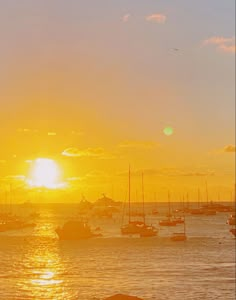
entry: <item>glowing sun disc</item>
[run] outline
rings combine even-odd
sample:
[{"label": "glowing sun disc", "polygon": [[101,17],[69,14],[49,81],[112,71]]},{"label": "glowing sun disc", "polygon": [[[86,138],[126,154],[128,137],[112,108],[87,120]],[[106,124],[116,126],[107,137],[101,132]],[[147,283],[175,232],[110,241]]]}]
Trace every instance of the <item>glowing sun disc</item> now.
[{"label": "glowing sun disc", "polygon": [[32,170],[29,181],[30,185],[33,186],[42,187],[53,188],[58,184],[60,172],[58,167],[55,161],[51,159],[45,158],[39,158],[34,161],[34,162]]}]

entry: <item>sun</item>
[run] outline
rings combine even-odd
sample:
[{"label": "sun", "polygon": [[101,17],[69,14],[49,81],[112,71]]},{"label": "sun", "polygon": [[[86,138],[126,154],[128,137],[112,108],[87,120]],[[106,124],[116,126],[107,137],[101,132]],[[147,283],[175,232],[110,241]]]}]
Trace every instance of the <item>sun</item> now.
[{"label": "sun", "polygon": [[52,188],[56,188],[59,184],[60,175],[60,171],[58,166],[56,162],[54,160],[46,158],[37,158],[33,163],[28,182],[30,186],[41,187]]}]

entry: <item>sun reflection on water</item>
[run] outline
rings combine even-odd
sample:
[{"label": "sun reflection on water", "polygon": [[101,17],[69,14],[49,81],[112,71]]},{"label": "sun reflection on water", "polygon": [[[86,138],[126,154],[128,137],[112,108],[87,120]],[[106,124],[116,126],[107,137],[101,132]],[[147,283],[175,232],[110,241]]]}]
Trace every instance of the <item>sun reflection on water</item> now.
[{"label": "sun reflection on water", "polygon": [[37,234],[34,238],[27,241],[27,250],[24,255],[23,261],[22,261],[25,274],[24,278],[24,282],[21,282],[21,289],[27,292],[27,298],[34,299],[60,300],[71,299],[72,295],[71,295],[63,278],[65,271],[64,265],[61,258],[59,244],[57,239],[53,238],[53,228],[50,226],[46,227],[42,223],[42,227],[39,226]]}]

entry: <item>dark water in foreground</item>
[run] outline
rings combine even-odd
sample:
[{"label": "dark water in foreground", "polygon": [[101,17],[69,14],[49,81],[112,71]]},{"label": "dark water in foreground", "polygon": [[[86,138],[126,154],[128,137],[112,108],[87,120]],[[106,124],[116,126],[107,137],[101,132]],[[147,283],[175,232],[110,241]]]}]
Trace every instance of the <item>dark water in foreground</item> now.
[{"label": "dark water in foreground", "polygon": [[[186,216],[186,220],[188,240],[184,242],[174,242],[169,239],[171,232],[183,230],[180,224],[177,228],[160,228],[158,237],[150,238],[121,237],[119,232],[120,224],[120,217],[113,220],[94,220],[94,224],[104,228],[104,237],[82,241],[59,241],[54,231],[56,226],[63,223],[72,214],[73,208],[68,205],[67,209],[56,209],[52,207],[40,207],[40,217],[34,221],[38,224],[35,228],[9,232],[0,234],[0,299],[43,299],[47,300],[74,299],[84,300],[101,299],[119,292],[139,296],[146,300],[157,299],[163,300],[170,299],[223,299],[227,300],[235,299],[235,240],[229,232],[229,227],[225,224],[229,213],[220,213],[214,216]],[[152,217],[152,223],[157,224],[160,217]]]}]

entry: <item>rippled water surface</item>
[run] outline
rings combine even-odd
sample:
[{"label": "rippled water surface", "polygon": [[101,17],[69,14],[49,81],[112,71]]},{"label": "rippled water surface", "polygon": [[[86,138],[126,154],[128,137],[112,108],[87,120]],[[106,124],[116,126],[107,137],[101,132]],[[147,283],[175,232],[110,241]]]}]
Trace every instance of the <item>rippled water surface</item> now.
[{"label": "rippled water surface", "polygon": [[[119,232],[120,224],[119,216],[114,220],[93,220],[94,226],[99,226],[103,229],[104,237],[81,241],[59,241],[54,230],[57,225],[61,224],[72,215],[73,207],[68,206],[65,210],[52,207],[40,207],[40,216],[35,221],[38,225],[34,228],[8,232],[0,234],[0,256],[1,260],[0,273],[0,299],[46,299],[77,299],[84,300],[101,299],[119,292],[139,296],[146,300],[157,299],[163,300],[170,299],[235,299],[235,240],[229,232],[229,228],[226,222],[228,213],[220,213],[215,216],[186,216],[187,233],[188,237],[187,242],[174,242],[170,240],[170,234],[175,231],[180,231],[182,227],[176,228],[160,228],[158,237],[151,238],[121,237]],[[152,221],[155,225],[161,217],[152,217]]]}]

